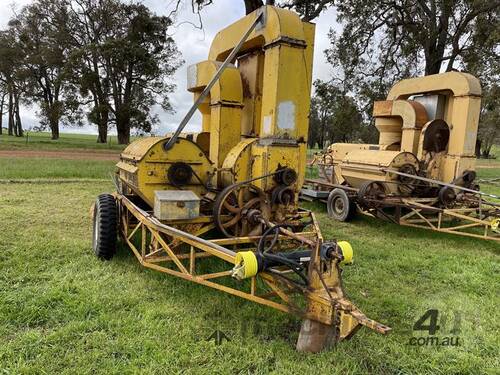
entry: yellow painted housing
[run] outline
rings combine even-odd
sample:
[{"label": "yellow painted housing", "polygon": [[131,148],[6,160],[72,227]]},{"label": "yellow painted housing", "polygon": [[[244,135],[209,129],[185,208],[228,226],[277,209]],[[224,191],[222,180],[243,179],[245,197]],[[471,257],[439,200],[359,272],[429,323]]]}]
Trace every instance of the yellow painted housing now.
[{"label": "yellow painted housing", "polygon": [[[336,181],[343,182],[348,176],[342,165],[346,165],[355,160],[358,166],[385,165],[384,160],[394,159],[393,152],[410,153],[421,163],[424,167],[428,177],[451,183],[465,171],[475,169],[475,148],[480,110],[481,90],[479,80],[470,74],[457,72],[449,72],[433,75],[403,80],[395,84],[391,89],[385,101],[375,102],[373,113],[376,127],[380,133],[378,149],[371,145],[359,145],[337,144],[330,146],[328,152],[336,164],[343,162],[334,168]],[[449,132],[449,140],[443,150],[431,151],[424,149],[424,138],[432,132],[428,131],[436,121],[443,121]],[[367,181],[373,178],[372,172],[366,170],[364,178],[362,172],[357,172],[356,185],[360,183],[359,179],[363,178]],[[358,150],[372,150],[363,153],[364,160],[360,160]]]},{"label": "yellow painted housing", "polygon": [[[414,154],[407,152],[380,150],[357,150],[349,152],[339,165],[343,178],[350,186],[358,188],[366,181],[372,181],[389,182],[398,180],[398,175],[381,170],[387,168],[397,170],[404,166],[410,165],[418,170],[418,161]],[[398,185],[389,183],[386,187],[392,192],[396,192]]]},{"label": "yellow painted housing", "polygon": [[[180,137],[176,146],[167,151],[163,148],[169,138],[159,137],[147,137],[136,140],[132,143],[122,152],[120,160],[117,166],[120,179],[152,207],[154,206],[154,195],[156,190],[178,190],[179,188],[169,183],[167,177],[168,170],[174,163],[181,162],[188,163],[196,174],[204,184],[209,183],[213,177],[214,171],[212,164],[199,146],[194,142]],[[206,193],[205,187],[193,176],[188,184],[190,190],[201,196]]]},{"label": "yellow painted housing", "polygon": [[[187,88],[196,100],[207,86],[218,69],[259,15],[264,12],[263,18],[244,43],[235,59],[224,71],[205,99],[198,108],[202,115],[202,131],[197,134],[181,134],[176,144],[167,152],[162,147],[169,137],[135,141],[124,151],[118,167],[121,180],[151,205],[155,189],[179,189],[169,183],[167,177],[168,167],[177,161],[183,161],[192,167],[196,175],[219,190],[229,185],[269,174],[286,167],[296,171],[298,178],[291,188],[298,194],[305,177],[306,155],[312,74],[314,35],[315,25],[302,21],[297,14],[291,11],[271,6],[265,6],[220,31],[213,40],[207,60],[188,67]],[[269,194],[278,184],[272,176],[254,181],[255,185]],[[201,196],[207,193],[205,187],[193,177],[188,187]]]},{"label": "yellow painted housing", "polygon": [[445,73],[404,80],[394,85],[387,96],[387,100],[405,100],[416,95],[427,95],[436,94],[443,95],[445,103],[442,118],[450,128],[450,138],[444,162],[442,164],[440,174],[442,181],[451,182],[466,170],[475,170],[475,146],[479,121],[481,98],[481,88],[479,80],[470,74],[458,72]]}]

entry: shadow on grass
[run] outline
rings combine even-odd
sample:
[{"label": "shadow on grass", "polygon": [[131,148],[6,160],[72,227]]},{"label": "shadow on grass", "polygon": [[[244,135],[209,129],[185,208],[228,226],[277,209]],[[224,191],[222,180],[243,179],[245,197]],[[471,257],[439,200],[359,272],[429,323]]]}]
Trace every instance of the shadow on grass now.
[{"label": "shadow on grass", "polygon": [[[350,221],[344,224],[360,226],[365,225],[372,229],[376,228],[378,232],[389,233],[400,238],[415,239],[425,238],[438,241],[445,241],[447,246],[459,246],[466,245],[473,249],[480,247],[482,249],[494,254],[498,254],[500,250],[500,243],[493,240],[489,240],[465,236],[451,233],[439,232],[429,229],[409,227],[397,224],[383,219],[379,219],[357,212],[354,218]],[[301,206],[306,209],[313,211],[317,215],[326,215],[326,203],[317,202],[301,202]],[[326,217],[320,220],[320,226],[323,227],[326,220],[333,222],[336,220]]]},{"label": "shadow on grass", "polygon": [[[300,327],[300,318],[289,314],[284,314],[274,309],[263,306],[230,294],[164,273],[141,266],[133,252],[126,243],[121,240],[118,245],[117,252],[111,262],[115,262],[116,266],[133,273],[140,274],[156,284],[152,285],[159,294],[169,298],[175,298],[175,304],[180,306],[184,311],[196,311],[204,316],[201,331],[209,335],[212,329],[219,329],[226,333],[230,333],[235,340],[243,340],[251,337],[263,342],[279,340],[287,344],[293,350]],[[198,274],[228,270],[228,263],[214,257],[203,259],[198,262],[196,271]],[[248,280],[239,282],[229,277],[225,277],[217,280],[220,284],[242,290],[250,290],[250,284]],[[172,294],[173,286],[176,291]],[[186,260],[183,264],[187,267]],[[174,264],[171,269],[176,269]]]}]

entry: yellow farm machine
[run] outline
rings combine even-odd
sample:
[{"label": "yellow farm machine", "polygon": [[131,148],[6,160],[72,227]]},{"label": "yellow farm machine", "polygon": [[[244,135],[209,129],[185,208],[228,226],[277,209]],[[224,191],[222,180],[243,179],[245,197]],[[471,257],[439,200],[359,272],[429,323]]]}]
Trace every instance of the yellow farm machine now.
[{"label": "yellow farm machine", "polygon": [[449,72],[428,76],[403,80],[393,85],[385,101],[374,102],[373,116],[379,135],[379,144],[356,144],[334,143],[323,152],[317,154],[311,164],[318,167],[320,179],[307,179],[301,195],[305,200],[317,199],[326,202],[329,216],[340,221],[349,221],[357,211],[402,225],[492,240],[500,242],[500,203],[487,198],[499,199],[498,196],[481,192],[476,181],[475,162],[475,149],[480,111],[481,91],[479,80],[468,73]]},{"label": "yellow farm machine", "polygon": [[[342,285],[342,265],[352,262],[352,248],[347,241],[324,241],[314,214],[298,207],[298,195],[305,178],[306,156],[314,39],[314,25],[303,21],[293,12],[267,5],[220,31],[212,42],[208,59],[188,68],[187,89],[194,94],[194,103],[175,132],[164,137],[149,137],[136,140],[122,152],[115,177],[116,193],[99,195],[94,208],[93,248],[98,257],[109,260],[115,253],[118,233],[143,266],[209,287],[298,316],[303,320],[297,344],[297,350],[315,352],[353,335],[362,325],[384,334],[390,329],[368,318],[347,298]],[[200,133],[182,133],[185,126],[197,110],[202,114],[202,128]],[[220,264],[218,271],[206,273],[204,262]]]}]

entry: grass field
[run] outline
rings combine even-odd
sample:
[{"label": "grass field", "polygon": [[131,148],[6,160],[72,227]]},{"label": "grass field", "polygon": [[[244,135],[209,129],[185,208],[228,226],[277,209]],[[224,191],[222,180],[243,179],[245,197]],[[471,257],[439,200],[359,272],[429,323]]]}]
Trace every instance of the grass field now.
[{"label": "grass field", "polygon": [[82,134],[60,133],[60,138],[57,140],[51,140],[51,134],[48,132],[25,132],[24,137],[15,137],[4,134],[0,135],[0,150],[23,150],[28,149],[45,150],[68,149],[80,149],[108,151],[121,150],[125,147],[118,144],[116,136],[109,136],[107,144],[96,143],[97,135]]},{"label": "grass field", "polygon": [[109,160],[60,160],[48,158],[39,158],[35,159],[21,158],[0,158],[0,178],[4,179],[65,178],[94,178],[99,179],[108,178],[114,169],[116,162]]},{"label": "grass field", "polygon": [[[79,161],[72,160],[0,158],[0,247],[0,372],[8,374],[30,373],[63,374],[123,373],[262,374],[271,373],[390,374],[497,374],[500,370],[498,351],[500,326],[498,283],[500,245],[490,242],[406,228],[362,217],[349,224],[334,222],[327,218],[324,207],[318,204],[306,205],[317,213],[325,238],[348,239],[355,247],[355,264],[344,271],[345,287],[350,297],[368,316],[391,326],[394,332],[385,337],[362,328],[350,341],[343,342],[333,350],[316,355],[296,353],[294,347],[300,324],[297,318],[182,280],[142,268],[128,250],[122,247],[113,262],[96,261],[90,248],[91,228],[89,208],[98,193],[113,191],[112,183],[101,181],[113,168],[113,162]],[[439,309],[439,339],[450,337],[458,338],[459,346],[410,346],[411,337],[426,335],[412,331],[413,323],[429,309]],[[61,179],[94,178],[94,182],[66,183],[4,183],[6,179],[35,179],[48,177]],[[219,346],[205,339],[216,329],[222,330],[232,340]],[[500,166],[493,165],[480,171],[480,178],[500,177]],[[488,184],[488,191],[500,194],[500,187]]]}]

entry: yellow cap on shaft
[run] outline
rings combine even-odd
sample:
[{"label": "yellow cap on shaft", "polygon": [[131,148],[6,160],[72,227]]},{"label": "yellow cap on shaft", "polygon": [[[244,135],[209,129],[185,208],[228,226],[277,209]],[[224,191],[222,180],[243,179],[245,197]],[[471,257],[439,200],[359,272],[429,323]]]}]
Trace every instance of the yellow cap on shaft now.
[{"label": "yellow cap on shaft", "polygon": [[344,260],[339,263],[341,264],[352,264],[353,262],[353,249],[350,243],[346,241],[340,241],[336,243],[340,248],[341,249]]}]

